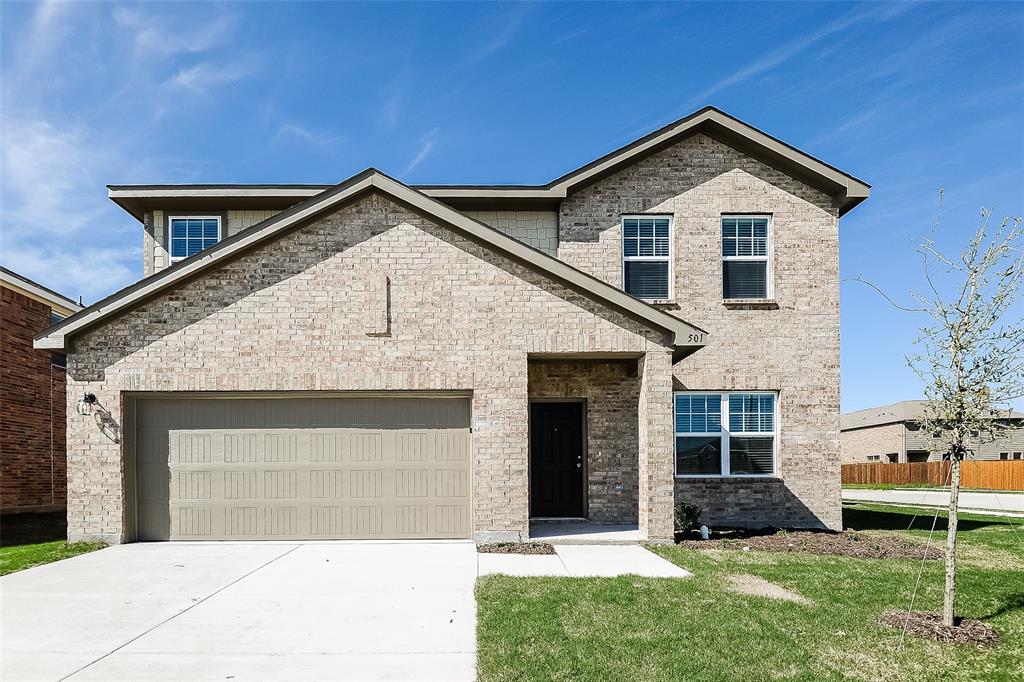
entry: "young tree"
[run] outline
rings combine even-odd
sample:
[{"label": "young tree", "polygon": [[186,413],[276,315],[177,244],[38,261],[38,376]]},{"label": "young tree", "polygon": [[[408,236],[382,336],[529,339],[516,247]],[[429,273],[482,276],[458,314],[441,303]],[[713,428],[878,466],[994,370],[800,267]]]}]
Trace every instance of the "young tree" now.
[{"label": "young tree", "polygon": [[929,235],[916,243],[916,251],[922,257],[924,278],[928,288],[925,293],[912,293],[915,305],[899,306],[880,289],[861,278],[857,278],[881,293],[893,305],[902,310],[923,314],[930,318],[921,328],[916,342],[918,352],[907,357],[907,362],[923,382],[926,405],[922,427],[931,438],[931,448],[949,462],[949,515],[947,532],[943,624],[954,626],[955,606],[956,539],[961,462],[981,443],[993,441],[1007,424],[999,415],[1009,416],[1011,402],[1024,396],[1024,319],[1019,309],[1024,300],[1024,234],[1021,217],[1004,218],[995,229],[990,225],[991,211],[982,210],[979,225],[965,247],[955,256],[946,256],[934,241],[941,222],[941,192],[940,213]]}]

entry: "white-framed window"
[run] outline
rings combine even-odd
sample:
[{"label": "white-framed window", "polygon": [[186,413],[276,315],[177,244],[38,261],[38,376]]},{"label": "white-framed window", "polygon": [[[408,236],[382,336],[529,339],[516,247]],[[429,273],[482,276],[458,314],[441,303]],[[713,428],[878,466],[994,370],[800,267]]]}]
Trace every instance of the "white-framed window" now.
[{"label": "white-framed window", "polygon": [[682,477],[762,476],[775,476],[777,469],[777,443],[778,439],[777,394],[770,392],[676,392],[674,398],[676,476]]},{"label": "white-framed window", "polygon": [[646,300],[667,300],[671,298],[671,245],[672,217],[663,215],[627,215],[622,218],[623,290],[638,298]]},{"label": "white-framed window", "polygon": [[867,461],[872,462],[879,462],[880,460],[880,455],[867,455],[866,457]]},{"label": "white-framed window", "polygon": [[744,299],[767,299],[771,297],[772,289],[770,261],[770,249],[771,215],[723,215],[721,219],[722,235],[723,298],[727,300]]},{"label": "white-framed window", "polygon": [[172,263],[182,260],[220,242],[222,225],[220,216],[168,216],[170,259]]}]

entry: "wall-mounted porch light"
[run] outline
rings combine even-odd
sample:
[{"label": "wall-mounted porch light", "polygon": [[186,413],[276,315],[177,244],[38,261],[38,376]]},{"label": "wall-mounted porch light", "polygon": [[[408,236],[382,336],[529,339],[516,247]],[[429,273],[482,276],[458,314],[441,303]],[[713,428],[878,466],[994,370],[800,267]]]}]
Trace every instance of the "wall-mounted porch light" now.
[{"label": "wall-mounted porch light", "polygon": [[86,393],[83,397],[77,404],[77,414],[86,416],[92,414],[94,405],[97,403],[97,399],[95,395],[91,393]]}]

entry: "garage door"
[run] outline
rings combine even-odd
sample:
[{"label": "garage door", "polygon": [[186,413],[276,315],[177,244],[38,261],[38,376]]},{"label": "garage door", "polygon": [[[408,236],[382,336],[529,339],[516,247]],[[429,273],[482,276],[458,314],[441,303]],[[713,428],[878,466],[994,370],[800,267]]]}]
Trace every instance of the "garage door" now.
[{"label": "garage door", "polygon": [[287,398],[139,398],[134,400],[136,515],[137,537],[142,540],[228,540],[469,538],[472,530],[471,513],[470,400],[464,397],[352,398],[295,397]]}]

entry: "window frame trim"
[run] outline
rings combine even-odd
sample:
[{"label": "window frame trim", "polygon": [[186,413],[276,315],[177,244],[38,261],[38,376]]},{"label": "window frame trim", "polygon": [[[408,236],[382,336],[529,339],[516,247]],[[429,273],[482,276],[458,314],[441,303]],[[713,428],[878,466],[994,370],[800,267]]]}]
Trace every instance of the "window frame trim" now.
[{"label": "window frame trim", "polygon": [[[622,291],[633,296],[626,288],[626,262],[634,261],[645,262],[658,262],[667,261],[668,265],[667,280],[667,296],[663,298],[635,298],[650,303],[669,303],[675,301],[674,292],[674,213],[629,213],[620,215],[619,228],[620,271],[621,278],[620,287]],[[646,218],[667,218],[669,222],[668,231],[668,256],[626,256],[624,248],[624,220],[629,219],[643,219]]]},{"label": "window frame trim", "polygon": [[[166,232],[168,264],[174,264],[190,258],[192,256],[181,256],[177,257],[173,256],[173,241],[172,224],[174,220],[182,220],[197,219],[206,220],[213,219],[217,220],[217,243],[223,240],[223,234],[226,218],[224,214],[196,214],[180,213],[172,214],[168,213],[166,216]],[[206,249],[204,249],[192,255],[196,255]]]},{"label": "window frame trim", "polygon": [[[716,479],[725,478],[734,479],[755,478],[764,479],[779,478],[779,434],[780,430],[779,409],[780,396],[778,391],[753,390],[711,391],[673,391],[673,470],[675,479]],[[677,395],[716,395],[722,399],[721,432],[679,432],[675,430],[675,407]],[[729,421],[728,400],[730,395],[773,395],[773,428],[771,432],[751,432],[743,431],[733,432],[729,430]],[[720,472],[716,474],[679,474],[676,445],[678,437],[711,437],[720,435]],[[731,474],[730,448],[729,437],[765,437],[772,436],[772,472],[763,474]]]},{"label": "window frame trim", "polygon": [[[773,301],[775,296],[774,285],[774,240],[773,236],[774,222],[774,213],[720,213],[718,226],[719,242],[718,248],[720,256],[722,279],[722,302]],[[754,219],[767,218],[766,238],[766,252],[764,256],[725,256],[722,252],[723,229],[722,220],[728,218],[742,219],[747,218]],[[725,284],[724,263],[728,261],[766,262],[766,293],[764,297],[754,298],[726,298],[724,290]]]}]

